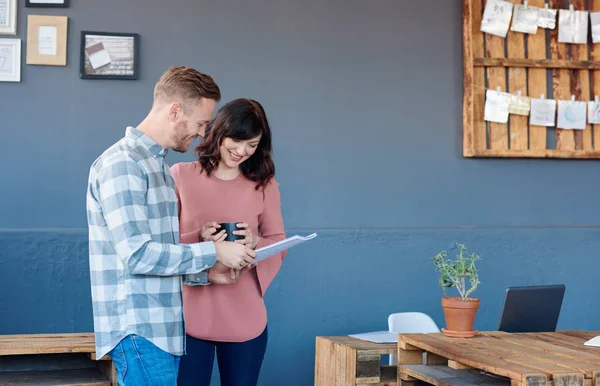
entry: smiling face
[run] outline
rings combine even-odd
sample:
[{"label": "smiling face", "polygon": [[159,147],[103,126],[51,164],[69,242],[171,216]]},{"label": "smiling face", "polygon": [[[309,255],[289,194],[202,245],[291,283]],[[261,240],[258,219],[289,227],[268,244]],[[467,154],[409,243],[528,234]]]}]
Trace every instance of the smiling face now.
[{"label": "smiling face", "polygon": [[239,140],[228,137],[224,138],[219,150],[220,156],[220,166],[224,166],[230,169],[237,169],[242,163],[248,159],[255,153],[260,141],[262,135],[246,140]]},{"label": "smiling face", "polygon": [[186,152],[196,137],[204,137],[207,124],[213,116],[216,105],[215,100],[202,98],[196,105],[189,108],[189,114],[186,114],[184,110],[173,105],[171,109],[171,114],[173,125],[172,140],[172,144],[171,148],[176,151],[181,153]]}]

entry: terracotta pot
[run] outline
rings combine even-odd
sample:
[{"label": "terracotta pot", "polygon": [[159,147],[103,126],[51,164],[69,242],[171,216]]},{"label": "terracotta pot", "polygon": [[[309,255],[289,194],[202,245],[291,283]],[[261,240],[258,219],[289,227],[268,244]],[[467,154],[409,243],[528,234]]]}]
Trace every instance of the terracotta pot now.
[{"label": "terracotta pot", "polygon": [[480,299],[470,298],[464,301],[459,297],[443,297],[441,302],[443,307],[447,326],[445,330],[449,330],[449,332],[473,332],[473,324],[478,309],[480,305]]}]

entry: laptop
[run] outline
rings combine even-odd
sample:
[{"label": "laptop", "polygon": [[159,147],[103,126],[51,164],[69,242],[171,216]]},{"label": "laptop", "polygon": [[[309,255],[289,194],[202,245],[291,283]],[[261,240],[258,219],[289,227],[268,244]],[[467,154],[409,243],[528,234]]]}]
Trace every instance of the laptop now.
[{"label": "laptop", "polygon": [[526,332],[552,332],[556,331],[557,323],[562,305],[565,291],[565,285],[546,285],[538,286],[508,287],[506,293],[498,330],[511,333]]}]

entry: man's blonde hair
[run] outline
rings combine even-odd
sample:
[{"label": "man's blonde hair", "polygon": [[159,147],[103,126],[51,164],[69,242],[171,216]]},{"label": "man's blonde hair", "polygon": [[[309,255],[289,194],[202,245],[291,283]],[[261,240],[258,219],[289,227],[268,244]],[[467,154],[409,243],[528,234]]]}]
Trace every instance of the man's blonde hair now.
[{"label": "man's blonde hair", "polygon": [[154,90],[154,105],[175,102],[181,102],[185,111],[191,104],[199,102],[202,98],[211,99],[219,102],[221,98],[220,90],[213,78],[192,68],[183,66],[176,66],[168,69],[161,77],[156,84]]}]

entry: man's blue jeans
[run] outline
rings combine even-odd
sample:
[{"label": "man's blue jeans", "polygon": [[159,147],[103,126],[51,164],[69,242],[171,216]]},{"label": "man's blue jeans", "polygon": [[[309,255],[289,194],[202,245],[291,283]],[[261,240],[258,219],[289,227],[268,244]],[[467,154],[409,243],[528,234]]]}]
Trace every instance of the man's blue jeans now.
[{"label": "man's blue jeans", "polygon": [[114,364],[116,369],[119,386],[177,386],[177,381],[180,358],[164,351],[142,337],[137,335],[129,335],[122,340],[109,354]]}]

